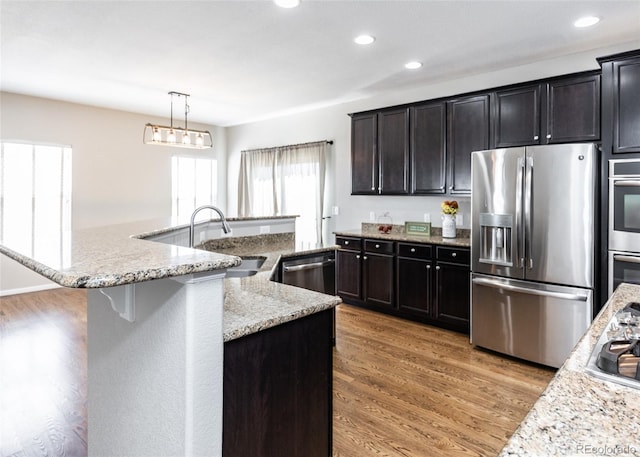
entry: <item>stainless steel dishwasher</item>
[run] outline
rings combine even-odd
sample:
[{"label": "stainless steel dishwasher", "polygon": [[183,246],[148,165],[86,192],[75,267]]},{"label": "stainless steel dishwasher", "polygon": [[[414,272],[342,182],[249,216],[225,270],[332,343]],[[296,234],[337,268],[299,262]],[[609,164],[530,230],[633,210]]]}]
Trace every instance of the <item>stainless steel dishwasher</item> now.
[{"label": "stainless steel dishwasher", "polygon": [[321,253],[311,256],[298,257],[288,260],[282,261],[282,283],[291,285],[327,294],[331,295],[335,295],[335,251]]},{"label": "stainless steel dishwasher", "polygon": [[[306,255],[283,261],[281,265],[281,282],[286,284],[319,292],[330,295],[336,295],[335,284],[335,251],[330,251],[312,255]],[[332,311],[333,315],[333,332],[332,339],[334,346],[336,333],[335,326],[335,307]]]}]

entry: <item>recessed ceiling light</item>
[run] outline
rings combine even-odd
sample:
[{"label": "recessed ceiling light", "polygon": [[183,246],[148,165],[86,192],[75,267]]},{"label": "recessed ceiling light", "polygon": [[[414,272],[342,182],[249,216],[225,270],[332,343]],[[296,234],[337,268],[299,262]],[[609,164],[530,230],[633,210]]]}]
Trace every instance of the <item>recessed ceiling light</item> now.
[{"label": "recessed ceiling light", "polygon": [[373,36],[364,34],[357,36],[354,40],[354,42],[361,45],[367,45],[372,43],[376,40]]},{"label": "recessed ceiling light", "polygon": [[300,2],[300,0],[274,0],[274,3],[278,6],[282,7],[283,8],[293,8],[299,6]]},{"label": "recessed ceiling light", "polygon": [[405,66],[406,69],[411,69],[411,70],[420,68],[424,65],[420,62],[416,61],[412,61],[405,64]]},{"label": "recessed ceiling light", "polygon": [[588,17],[583,17],[574,22],[574,26],[580,28],[589,27],[595,25],[601,20],[597,17],[593,16],[586,16]]}]

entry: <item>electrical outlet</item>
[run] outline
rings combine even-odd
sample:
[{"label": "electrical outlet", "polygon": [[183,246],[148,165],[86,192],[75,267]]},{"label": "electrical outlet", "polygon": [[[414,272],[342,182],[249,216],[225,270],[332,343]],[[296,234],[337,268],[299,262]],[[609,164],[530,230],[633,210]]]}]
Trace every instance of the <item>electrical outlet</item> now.
[{"label": "electrical outlet", "polygon": [[260,226],[259,231],[260,234],[268,234],[272,231],[270,231],[270,226],[266,225],[264,226]]},{"label": "electrical outlet", "polygon": [[376,220],[376,215],[374,211],[371,211],[369,215],[369,220],[373,222],[377,221]]},{"label": "electrical outlet", "polygon": [[431,220],[430,213],[424,213],[423,216],[423,222],[427,223],[431,222]]},{"label": "electrical outlet", "polygon": [[339,215],[339,207],[337,206],[333,206],[332,209],[332,215],[336,215],[335,216]]}]

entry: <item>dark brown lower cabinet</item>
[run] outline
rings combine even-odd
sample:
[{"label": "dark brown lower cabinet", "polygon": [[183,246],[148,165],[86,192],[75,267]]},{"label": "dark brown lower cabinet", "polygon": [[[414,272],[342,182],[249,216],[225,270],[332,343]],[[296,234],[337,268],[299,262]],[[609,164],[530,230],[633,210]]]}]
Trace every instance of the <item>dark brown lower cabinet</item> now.
[{"label": "dark brown lower cabinet", "polygon": [[346,303],[421,322],[432,324],[465,333],[469,333],[470,297],[470,251],[468,247],[411,242],[379,240],[375,239],[337,236],[336,243],[342,248],[337,251],[338,267],[336,271],[339,297]]},{"label": "dark brown lower cabinet", "polygon": [[223,420],[223,457],[272,457],[277,456],[300,457],[329,457],[332,453],[332,310],[327,310],[225,343],[224,349]]}]

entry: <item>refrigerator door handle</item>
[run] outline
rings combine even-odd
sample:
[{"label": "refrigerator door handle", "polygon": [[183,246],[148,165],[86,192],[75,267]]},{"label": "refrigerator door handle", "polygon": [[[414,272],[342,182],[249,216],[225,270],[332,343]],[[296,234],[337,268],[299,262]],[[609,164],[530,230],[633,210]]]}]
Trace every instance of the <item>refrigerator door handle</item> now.
[{"label": "refrigerator door handle", "polygon": [[585,294],[576,294],[551,291],[525,287],[509,284],[502,281],[485,278],[473,278],[471,283],[479,285],[516,292],[520,292],[535,295],[577,301],[587,301],[590,297]]},{"label": "refrigerator door handle", "polygon": [[516,179],[516,190],[515,225],[515,229],[516,237],[515,241],[516,245],[515,254],[515,258],[518,263],[518,268],[524,268],[524,255],[522,243],[523,243],[522,220],[522,202],[524,167],[524,159],[520,158],[517,165],[518,169]]},{"label": "refrigerator door handle", "polygon": [[640,257],[629,256],[613,254],[613,260],[616,261],[626,262],[635,263],[640,263]]},{"label": "refrigerator door handle", "polygon": [[525,238],[525,257],[527,260],[528,268],[533,270],[532,241],[532,196],[533,188],[532,190],[533,182],[533,157],[526,157],[525,168],[524,210],[524,220],[525,228],[524,226]]}]

